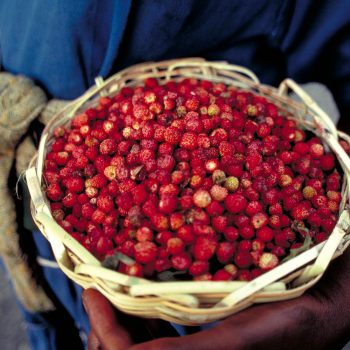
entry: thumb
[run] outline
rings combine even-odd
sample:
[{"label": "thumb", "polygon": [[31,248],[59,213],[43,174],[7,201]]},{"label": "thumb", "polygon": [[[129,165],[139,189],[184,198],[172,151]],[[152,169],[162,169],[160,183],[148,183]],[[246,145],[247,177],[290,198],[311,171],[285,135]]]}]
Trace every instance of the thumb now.
[{"label": "thumb", "polygon": [[92,330],[100,343],[103,349],[108,350],[122,350],[126,349],[133,344],[130,336],[126,329],[118,323],[115,315],[113,306],[110,303],[101,293],[93,289],[88,289],[83,292],[83,302],[88,315]]}]

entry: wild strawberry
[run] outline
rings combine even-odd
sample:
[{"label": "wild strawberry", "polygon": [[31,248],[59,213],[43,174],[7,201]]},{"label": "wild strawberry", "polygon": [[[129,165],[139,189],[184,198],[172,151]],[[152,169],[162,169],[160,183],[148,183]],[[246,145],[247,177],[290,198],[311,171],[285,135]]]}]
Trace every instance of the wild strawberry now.
[{"label": "wild strawberry", "polygon": [[177,198],[174,196],[165,196],[161,198],[159,202],[159,210],[163,213],[171,214],[176,208],[177,206]]},{"label": "wild strawberry", "polygon": [[225,204],[225,206],[229,212],[234,213],[239,213],[244,211],[247,206],[248,203],[246,199],[242,195],[238,194],[231,194],[227,196],[224,202]]},{"label": "wild strawberry", "polygon": [[208,110],[207,112],[209,116],[212,116],[219,115],[220,111],[220,107],[216,104],[211,104],[208,106]]},{"label": "wild strawberry", "polygon": [[303,190],[303,194],[304,198],[309,200],[313,198],[317,193],[317,192],[314,187],[309,186],[305,186]]},{"label": "wild strawberry", "polygon": [[58,221],[62,221],[64,219],[65,215],[65,214],[62,208],[57,209],[53,209],[51,208],[52,215],[55,220]]},{"label": "wild strawberry", "polygon": [[278,181],[278,182],[281,187],[285,187],[291,184],[292,184],[292,177],[286,174],[283,174],[279,176]]},{"label": "wild strawberry", "polygon": [[63,193],[59,184],[57,183],[52,183],[47,187],[46,192],[47,196],[53,201],[58,201],[62,199],[63,195]]},{"label": "wild strawberry", "polygon": [[306,201],[303,201],[295,206],[291,211],[291,215],[294,219],[298,220],[302,220],[307,219],[310,214],[310,203]]},{"label": "wild strawberry", "polygon": [[280,194],[278,190],[274,188],[271,189],[262,194],[263,195],[263,199],[266,204],[271,205],[276,204],[280,198]]},{"label": "wild strawberry", "polygon": [[314,158],[321,158],[323,156],[324,152],[324,148],[321,144],[315,143],[310,146],[310,155]]},{"label": "wild strawberry", "polygon": [[262,159],[261,154],[255,153],[247,156],[246,161],[246,168],[249,170],[255,169],[260,163],[261,165]]},{"label": "wild strawberry", "polygon": [[326,233],[331,233],[333,230],[335,226],[336,222],[334,220],[330,219],[326,218],[328,219],[323,219],[321,225],[323,229]]},{"label": "wild strawberry", "polygon": [[274,236],[274,233],[272,229],[267,226],[266,226],[257,230],[256,235],[257,238],[264,242],[268,242],[272,240]]},{"label": "wild strawberry", "polygon": [[283,216],[276,215],[272,215],[269,219],[269,226],[275,229],[277,229],[281,227],[282,226],[281,217]]},{"label": "wild strawberry", "polygon": [[328,190],[336,191],[340,189],[340,175],[336,172],[335,172],[328,176],[328,177],[326,180],[327,190],[330,191]]},{"label": "wild strawberry", "polygon": [[93,212],[91,219],[95,224],[102,224],[104,222],[106,214],[102,211],[103,210],[97,209]]},{"label": "wild strawberry", "polygon": [[193,276],[199,276],[204,274],[208,272],[209,268],[209,263],[206,261],[202,261],[198,260],[200,261],[194,261],[190,267],[189,268],[189,273]]},{"label": "wild strawberry", "polygon": [[172,267],[176,270],[186,270],[190,268],[192,262],[190,257],[189,254],[185,253],[186,252],[182,252],[177,254],[176,254],[171,257],[171,261]]},{"label": "wild strawberry", "polygon": [[66,133],[66,129],[64,127],[60,126],[59,126],[54,129],[53,133],[55,137],[55,138],[59,138],[64,136]]},{"label": "wild strawberry", "polygon": [[272,205],[269,208],[269,213],[272,215],[279,215],[283,213],[283,209],[281,204],[280,203],[276,203]]},{"label": "wild strawberry", "polygon": [[252,250],[252,243],[250,239],[242,239],[238,244],[238,248],[237,248],[239,252],[248,252]]},{"label": "wild strawberry", "polygon": [[326,197],[322,195],[314,195],[311,199],[311,201],[314,207],[317,208],[323,207],[328,205],[327,204],[328,202]]},{"label": "wild strawberry", "polygon": [[308,216],[307,220],[310,225],[315,227],[319,227],[321,224],[322,220],[320,215],[316,212],[313,212]]},{"label": "wild strawberry", "polygon": [[146,105],[142,104],[135,104],[133,108],[133,112],[134,116],[138,119],[144,120],[148,120],[153,119],[153,116],[149,109],[148,109]]},{"label": "wild strawberry", "polygon": [[217,201],[222,201],[227,197],[228,193],[227,189],[221,186],[217,185],[213,185],[211,189],[210,188],[210,193],[212,198]]},{"label": "wild strawberry", "polygon": [[337,213],[339,210],[339,203],[335,201],[330,200],[329,202],[328,200],[328,207],[333,213]]},{"label": "wild strawberry", "polygon": [[181,238],[175,237],[168,239],[167,243],[167,249],[170,254],[174,255],[183,252],[185,245]]},{"label": "wild strawberry", "polygon": [[239,237],[239,233],[238,229],[232,226],[228,227],[226,227],[223,233],[227,241],[236,241]]},{"label": "wild strawberry", "polygon": [[99,254],[104,255],[113,248],[113,244],[112,240],[107,237],[101,236],[98,240],[96,244],[96,252]]},{"label": "wild strawberry", "polygon": [[214,170],[214,171],[212,175],[213,182],[216,184],[219,184],[225,181],[226,179],[226,177],[225,172],[224,172],[221,170]]},{"label": "wild strawberry", "polygon": [[320,243],[324,241],[328,238],[328,234],[324,232],[320,232],[315,235],[314,240],[316,244]]},{"label": "wild strawberry", "polygon": [[239,186],[239,181],[236,177],[232,176],[229,176],[226,180],[224,186],[225,184],[225,188],[230,191],[233,192],[237,190]]},{"label": "wild strawberry", "polygon": [[106,139],[102,141],[100,145],[100,153],[104,155],[109,155],[114,154],[117,150],[117,143],[112,139]]},{"label": "wild strawberry", "polygon": [[268,224],[268,217],[265,213],[261,212],[254,214],[251,218],[251,225],[256,229],[258,229]]},{"label": "wild strawberry", "polygon": [[302,157],[294,164],[294,166],[296,171],[300,174],[305,175],[309,173],[311,162],[310,156],[306,155]]},{"label": "wild strawberry", "polygon": [[212,218],[212,225],[214,229],[218,232],[222,232],[226,229],[228,222],[228,220],[226,216],[220,215]]},{"label": "wild strawberry", "polygon": [[257,201],[252,201],[247,205],[246,212],[249,216],[252,216],[262,211],[263,209],[261,203]]},{"label": "wild strawberry", "polygon": [[275,254],[271,253],[263,253],[260,258],[259,263],[259,267],[263,270],[265,271],[270,270],[277,266],[279,264],[279,260],[277,256]]},{"label": "wild strawberry", "polygon": [[69,155],[68,152],[64,151],[60,151],[62,152],[58,152],[52,155],[54,155],[54,160],[58,165],[62,166],[66,165],[69,159]]},{"label": "wild strawberry", "polygon": [[310,147],[307,143],[303,142],[297,142],[293,148],[294,151],[302,155],[307,155],[305,154],[309,153]]},{"label": "wild strawberry", "polygon": [[184,224],[185,220],[184,215],[180,213],[172,213],[170,216],[170,225],[171,229],[175,231],[181,227]]},{"label": "wild strawberry", "polygon": [[252,242],[252,249],[253,251],[257,251],[261,252],[263,251],[265,247],[265,243],[262,240],[258,239],[254,239]]},{"label": "wild strawberry", "polygon": [[335,159],[333,155],[329,153],[320,157],[320,163],[322,170],[328,171],[334,169],[335,165]]},{"label": "wild strawberry", "polygon": [[187,132],[183,134],[180,143],[180,147],[181,147],[188,150],[193,150],[197,148],[197,136],[195,133],[191,132]]},{"label": "wild strawberry", "polygon": [[200,260],[207,261],[213,256],[215,252],[217,247],[217,243],[216,240],[210,237],[204,237],[200,236],[202,237],[198,237],[194,244],[193,249],[193,255],[196,260]]},{"label": "wild strawberry", "polygon": [[110,196],[99,196],[96,203],[98,208],[102,210],[103,212],[107,213],[111,211],[114,207],[114,203],[112,197]]},{"label": "wild strawberry", "polygon": [[73,192],[67,192],[65,196],[62,199],[62,204],[66,207],[68,208],[72,208],[77,202],[77,195]]},{"label": "wild strawberry", "polygon": [[131,265],[126,265],[125,268],[125,273],[131,276],[139,277],[143,277],[144,273],[144,269],[143,269],[142,265],[138,264],[139,263],[135,263]]},{"label": "wild strawberry", "polygon": [[338,203],[341,201],[342,197],[341,198],[341,193],[336,191],[327,191],[327,195],[326,193],[328,199],[334,201]]},{"label": "wild strawberry", "polygon": [[242,252],[238,252],[234,257],[234,261],[236,265],[240,268],[248,268],[252,263],[252,258],[249,252],[244,251]]},{"label": "wild strawberry", "polygon": [[219,269],[221,270],[216,271],[213,277],[213,280],[216,281],[227,281],[232,280],[232,275],[230,273],[223,269]]},{"label": "wild strawberry", "polygon": [[177,145],[181,140],[181,135],[180,131],[176,128],[173,127],[169,127],[164,130],[164,140],[168,143],[173,145]]},{"label": "wild strawberry", "polygon": [[82,192],[84,188],[84,180],[80,177],[71,177],[66,180],[65,185],[69,191],[77,193],[80,192]]},{"label": "wild strawberry", "polygon": [[134,247],[135,251],[135,256],[134,256],[136,261],[145,264],[150,263],[155,261],[157,257],[158,249],[156,245],[152,242],[147,241],[136,243]]},{"label": "wild strawberry", "polygon": [[193,197],[193,201],[195,205],[201,208],[204,208],[208,206],[212,200],[209,192],[204,190],[198,190],[194,193]]},{"label": "wild strawberry", "polygon": [[[164,246],[166,246],[169,239],[173,237],[173,233],[172,233],[169,231],[160,231],[155,237],[155,241]],[[168,252],[167,250],[167,254],[168,256]]]},{"label": "wild strawberry", "polygon": [[169,221],[167,217],[167,216],[164,215],[159,213],[155,213],[151,216],[151,220],[154,227],[157,231],[164,231],[168,229],[169,227]]},{"label": "wild strawberry", "polygon": [[216,170],[218,169],[219,165],[219,161],[216,159],[211,159],[205,162],[205,168],[208,173],[212,173]]}]

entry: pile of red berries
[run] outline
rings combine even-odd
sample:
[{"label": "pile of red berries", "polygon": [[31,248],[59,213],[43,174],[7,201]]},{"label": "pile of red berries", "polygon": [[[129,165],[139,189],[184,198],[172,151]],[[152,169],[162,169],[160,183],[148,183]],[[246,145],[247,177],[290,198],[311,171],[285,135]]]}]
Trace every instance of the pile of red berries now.
[{"label": "pile of red berries", "polygon": [[51,202],[52,215],[59,224],[92,253],[102,260],[118,252],[131,258],[132,263],[119,263],[117,270],[132,275],[156,278],[164,271],[177,272],[185,279],[206,280],[249,280],[274,267],[289,254],[291,249],[300,248],[307,236],[313,245],[325,240],[336,224],[341,198],[340,190],[342,179],[335,167],[335,156],[325,148],[320,139],[304,132],[294,120],[281,116],[277,107],[263,97],[219,83],[189,79],[160,85],[156,79],[149,78],[142,87],[125,87],[113,97],[102,97],[98,106],[76,116],[72,121],[70,131],[60,126],[54,132],[54,140],[45,162],[44,177],[47,185],[46,193]]}]

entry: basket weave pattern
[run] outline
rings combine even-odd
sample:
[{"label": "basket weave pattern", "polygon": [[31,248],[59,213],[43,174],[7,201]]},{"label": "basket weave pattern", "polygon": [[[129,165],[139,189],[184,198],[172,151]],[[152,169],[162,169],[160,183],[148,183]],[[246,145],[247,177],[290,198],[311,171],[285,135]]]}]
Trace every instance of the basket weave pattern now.
[{"label": "basket weave pattern", "polygon": [[[32,199],[32,215],[39,228],[51,244],[55,256],[60,267],[68,277],[85,288],[91,287],[97,289],[103,294],[118,308],[127,313],[144,317],[159,318],[185,325],[197,325],[222,319],[255,303],[278,301],[298,297],[320,279],[332,258],[341,254],[349,244],[348,226],[350,221],[347,207],[350,197],[349,192],[350,160],[339,144],[339,138],[350,141],[349,136],[337,130],[330,118],[295,82],[289,79],[283,81],[278,89],[261,84],[256,76],[247,69],[222,62],[208,62],[198,58],[185,59],[141,64],[124,70],[104,81],[100,78],[96,79],[96,85],[91,88],[82,96],[69,104],[52,119],[44,130],[37,155],[26,175]],[[310,249],[250,282],[235,281],[223,282],[186,281],[182,282],[156,282],[129,276],[102,267],[100,262],[58,225],[52,217],[42,186],[43,164],[53,139],[53,131],[57,126],[68,125],[71,119],[78,113],[97,104],[100,96],[112,96],[123,87],[141,85],[147,77],[157,78],[161,81],[177,80],[187,77],[220,82],[259,94],[276,104],[284,114],[296,119],[300,126],[315,133],[336,155],[344,174],[342,193],[343,199],[340,206],[340,216],[337,225],[328,240]],[[299,96],[300,101],[293,100],[286,94],[290,88]]]}]

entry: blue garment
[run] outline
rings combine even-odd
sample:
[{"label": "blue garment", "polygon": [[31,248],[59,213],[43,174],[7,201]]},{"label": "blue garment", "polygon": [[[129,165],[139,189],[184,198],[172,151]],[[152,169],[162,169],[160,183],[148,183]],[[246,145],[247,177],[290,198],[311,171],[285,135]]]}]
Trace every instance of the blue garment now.
[{"label": "blue garment", "polygon": [[94,83],[94,78],[99,75],[104,76],[109,75],[123,35],[131,5],[131,0],[100,1],[94,0],[37,0],[33,1],[13,0],[1,0],[0,5],[0,50],[3,69],[15,73],[25,74],[37,80],[46,90],[51,95],[59,98],[70,99],[78,96]]},{"label": "blue garment", "polygon": [[[80,95],[92,84],[97,74],[106,77],[122,68],[142,61],[159,60],[180,57],[199,56],[212,60],[225,60],[251,68],[264,83],[276,85],[287,76],[301,82],[318,81],[326,85],[334,94],[342,116],[350,112],[350,1],[313,0],[247,0],[208,0],[204,1],[188,0],[169,1],[153,0],[103,0],[31,0],[0,0],[0,61],[4,69],[11,72],[24,74],[35,79],[49,95],[58,98],[71,99]],[[45,278],[64,308],[74,319],[79,329],[88,331],[86,316],[81,308],[80,290],[58,270],[43,268]],[[35,231],[34,236],[39,254],[51,258],[51,251],[44,239]]]}]

